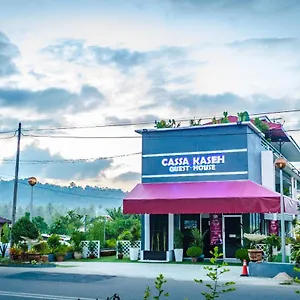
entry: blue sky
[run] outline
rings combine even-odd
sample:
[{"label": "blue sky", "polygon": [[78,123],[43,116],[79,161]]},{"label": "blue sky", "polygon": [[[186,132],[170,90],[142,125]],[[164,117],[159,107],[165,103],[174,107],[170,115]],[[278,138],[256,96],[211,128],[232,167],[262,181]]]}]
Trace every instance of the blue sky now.
[{"label": "blue sky", "polygon": [[[2,129],[15,128],[21,119],[25,127],[45,127],[79,125],[91,125],[115,122],[146,121],[162,118],[188,118],[219,114],[226,110],[233,114],[245,109],[251,113],[298,108],[300,104],[300,29],[300,1],[296,0],[144,0],[113,1],[87,0],[28,0],[25,5],[23,0],[1,0],[0,6],[0,112]],[[64,158],[89,158],[139,152],[141,145],[138,139],[123,140],[121,149],[116,139],[102,140],[84,140],[39,138],[27,137],[22,140],[23,159]],[[68,172],[53,172],[53,166],[43,166],[35,175],[43,180],[64,183],[76,180],[81,184],[98,183],[108,186],[129,189],[139,180],[140,160],[138,155],[110,160],[106,164],[92,163],[75,166]],[[59,133],[67,135],[134,135],[134,127],[120,128],[105,128],[63,131]],[[13,158],[15,140],[2,141],[2,158]],[[283,114],[286,126],[291,129],[300,128],[297,114]],[[4,173],[13,174],[13,164],[4,164],[1,168]],[[21,169],[22,176],[33,176],[28,166]],[[293,134],[298,142],[298,134]]]}]

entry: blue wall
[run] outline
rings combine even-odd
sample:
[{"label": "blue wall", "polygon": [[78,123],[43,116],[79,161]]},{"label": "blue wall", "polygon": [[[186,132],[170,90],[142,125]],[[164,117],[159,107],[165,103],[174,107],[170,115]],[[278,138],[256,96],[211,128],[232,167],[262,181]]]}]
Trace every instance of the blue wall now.
[{"label": "blue wall", "polygon": [[[250,128],[246,125],[239,125],[236,124],[228,126],[204,127],[192,127],[169,130],[163,130],[161,129],[143,132],[142,149],[143,156],[142,161],[142,183],[157,182],[172,182],[195,181],[224,180],[254,179],[257,183],[260,179],[260,153],[261,149],[260,144],[260,137],[255,134],[249,134]],[[224,162],[220,160],[221,163],[215,163],[215,168],[208,170],[200,170],[193,166],[193,161],[197,156],[205,160],[210,156],[224,156]],[[186,159],[186,164],[178,167],[185,167],[178,171],[170,170],[171,162],[176,163],[176,158]],[[170,166],[162,166],[162,159],[165,164],[170,163]],[[254,165],[252,159],[259,160]]]},{"label": "blue wall", "polygon": [[261,171],[261,153],[262,149],[261,142],[261,137],[255,133],[252,129],[248,127],[247,130],[248,157],[248,178],[253,181],[259,184],[263,183],[262,182]]}]

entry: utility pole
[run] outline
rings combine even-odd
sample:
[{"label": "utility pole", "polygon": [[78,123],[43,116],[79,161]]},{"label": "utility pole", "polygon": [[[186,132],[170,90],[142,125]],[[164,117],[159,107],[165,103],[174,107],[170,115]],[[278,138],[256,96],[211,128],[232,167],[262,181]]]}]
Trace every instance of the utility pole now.
[{"label": "utility pole", "polygon": [[20,150],[21,132],[21,124],[20,122],[18,127],[17,144],[17,148],[16,159],[15,172],[14,185],[13,198],[12,217],[12,227],[15,223],[16,219],[16,207],[17,203],[18,187],[19,166],[20,156]]}]

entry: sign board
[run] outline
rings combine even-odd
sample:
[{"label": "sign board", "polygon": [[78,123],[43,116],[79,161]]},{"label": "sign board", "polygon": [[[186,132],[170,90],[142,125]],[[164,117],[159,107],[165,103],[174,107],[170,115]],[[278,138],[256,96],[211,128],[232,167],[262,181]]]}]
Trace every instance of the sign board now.
[{"label": "sign board", "polygon": [[222,237],[222,215],[214,214],[212,215],[210,215],[210,245],[214,246],[223,244]]}]

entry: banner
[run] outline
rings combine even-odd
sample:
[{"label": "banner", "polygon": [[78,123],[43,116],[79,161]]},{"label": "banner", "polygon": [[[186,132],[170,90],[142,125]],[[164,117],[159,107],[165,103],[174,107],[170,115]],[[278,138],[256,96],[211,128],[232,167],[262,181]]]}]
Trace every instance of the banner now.
[{"label": "banner", "polygon": [[269,223],[269,232],[270,236],[272,234],[279,235],[279,225],[278,220],[270,220]]},{"label": "banner", "polygon": [[222,215],[212,214],[214,215],[210,215],[210,245],[214,246],[223,244],[222,237]]}]

